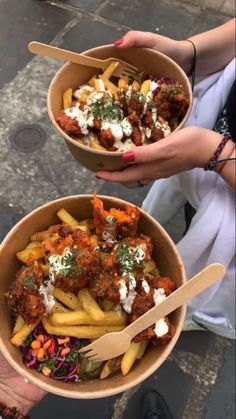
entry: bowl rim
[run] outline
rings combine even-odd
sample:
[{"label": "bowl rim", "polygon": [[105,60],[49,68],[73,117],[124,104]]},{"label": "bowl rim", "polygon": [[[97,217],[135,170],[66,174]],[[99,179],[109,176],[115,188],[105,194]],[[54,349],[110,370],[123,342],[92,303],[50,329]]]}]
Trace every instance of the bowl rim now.
[{"label": "bowl rim", "polygon": [[[166,360],[173,349],[181,333],[186,314],[187,304],[183,304],[179,309],[179,319],[175,333],[165,350],[165,358],[162,360],[160,355],[160,359],[147,369],[140,375],[132,380],[132,384],[126,383],[118,385],[116,389],[112,388],[101,390],[81,392],[76,384],[75,390],[68,390],[64,388],[55,387],[53,379],[48,383],[31,374],[31,370],[22,365],[22,366],[17,363],[10,354],[0,332],[0,344],[1,352],[9,363],[22,377],[46,391],[50,393],[65,397],[80,399],[93,399],[102,398],[118,394],[134,387],[142,382],[154,373],[163,363]],[[0,245],[0,255],[2,250],[17,230],[19,226],[40,210],[48,208],[53,204],[58,203],[62,203],[69,200],[76,200],[82,198],[92,199],[93,194],[80,194],[76,195],[71,195],[52,200],[41,205],[28,213],[15,224],[2,241]],[[171,246],[179,263],[183,283],[187,282],[186,274],[183,262],[179,252],[175,244],[167,232],[155,218],[136,205],[118,197],[96,194],[101,200],[106,199],[113,199],[117,201],[122,205],[127,204],[132,205],[138,208],[143,216],[149,219],[152,223],[157,224],[159,228]]]},{"label": "bowl rim", "polygon": [[[47,96],[47,109],[49,117],[52,123],[65,139],[69,141],[73,145],[84,150],[91,152],[92,154],[96,154],[100,156],[113,156],[121,157],[123,153],[122,151],[112,151],[98,150],[88,146],[80,143],[67,134],[62,129],[56,121],[53,113],[49,105],[51,90],[54,85],[57,81],[64,69],[73,64],[77,64],[69,62],[65,62],[59,69],[55,74],[51,81],[49,85]],[[193,99],[193,94],[191,84],[189,79],[187,75],[184,71],[179,64],[165,54],[156,50],[149,48],[142,47],[138,49],[149,51],[156,55],[163,57],[179,70],[185,80],[188,91],[190,101],[189,106],[185,115],[183,119],[186,123],[191,111]],[[95,50],[102,50],[107,49],[115,46],[112,44],[99,45],[101,46],[91,48],[80,53],[83,55],[88,55]],[[174,133],[182,123],[182,120],[180,123],[172,133]],[[132,47],[131,49],[137,49],[137,47]]]}]

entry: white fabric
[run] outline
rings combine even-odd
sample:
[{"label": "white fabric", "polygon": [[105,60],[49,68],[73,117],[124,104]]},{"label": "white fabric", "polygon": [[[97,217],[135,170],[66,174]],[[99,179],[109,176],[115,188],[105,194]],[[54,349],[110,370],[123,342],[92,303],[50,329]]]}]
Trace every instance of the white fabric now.
[{"label": "white fabric", "polygon": [[[188,305],[188,317],[198,322],[210,330],[220,335],[230,338],[235,339],[235,199],[234,190],[219,176],[213,172],[205,172],[201,169],[196,169],[167,178],[156,181],[150,190],[143,204],[143,208],[157,219],[161,224],[166,224],[187,200],[196,209],[196,213],[192,220],[190,227],[187,233],[177,245],[184,262],[187,275],[189,279],[207,265],[214,262],[223,263],[226,269],[226,275],[221,281],[190,301]],[[231,87],[235,78],[235,59],[225,69],[202,80],[195,86],[193,106],[187,125],[198,125],[212,130],[226,102]]]}]

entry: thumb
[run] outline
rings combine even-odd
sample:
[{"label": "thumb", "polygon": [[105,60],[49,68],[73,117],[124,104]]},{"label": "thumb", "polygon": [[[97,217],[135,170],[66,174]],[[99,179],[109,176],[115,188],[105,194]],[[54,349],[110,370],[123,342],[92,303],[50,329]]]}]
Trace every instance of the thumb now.
[{"label": "thumb", "polygon": [[157,41],[157,39],[158,35],[150,32],[134,31],[130,31],[121,38],[113,43],[119,48],[141,47],[153,48],[155,48]]}]

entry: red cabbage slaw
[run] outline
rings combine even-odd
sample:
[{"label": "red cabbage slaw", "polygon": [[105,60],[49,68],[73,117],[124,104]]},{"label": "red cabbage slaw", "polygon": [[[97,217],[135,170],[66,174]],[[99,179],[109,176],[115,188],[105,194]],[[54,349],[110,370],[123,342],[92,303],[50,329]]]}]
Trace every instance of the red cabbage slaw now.
[{"label": "red cabbage slaw", "polygon": [[[65,344],[59,344],[60,340],[64,340],[66,336],[57,336],[48,334],[40,323],[31,334],[26,339],[21,347],[23,355],[23,363],[28,368],[33,368],[42,373],[44,368],[47,367],[48,377],[66,382],[79,382],[81,381],[79,373],[80,364],[78,351],[81,347],[81,340],[73,337],[66,343],[66,347],[70,349],[69,353],[61,357],[61,351],[65,348]],[[40,335],[44,336],[45,342],[52,340],[52,346],[53,350],[47,353],[43,360],[38,360],[36,352],[31,346],[32,342]]]}]

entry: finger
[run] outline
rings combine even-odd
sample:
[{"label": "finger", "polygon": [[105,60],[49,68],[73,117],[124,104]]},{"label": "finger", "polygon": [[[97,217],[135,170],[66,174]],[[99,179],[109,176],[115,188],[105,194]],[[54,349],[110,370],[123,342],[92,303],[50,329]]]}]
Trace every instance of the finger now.
[{"label": "finger", "polygon": [[152,173],[151,167],[144,164],[143,165],[139,164],[141,165],[133,165],[121,171],[110,172],[104,171],[100,171],[95,174],[97,178],[112,182],[126,184],[135,184],[138,180],[142,180],[145,179],[145,183],[147,183],[152,180],[151,178],[147,178],[147,171],[148,169],[148,173]]},{"label": "finger", "polygon": [[171,148],[169,151],[168,148],[169,142],[166,138],[155,143],[149,145],[145,145],[141,147],[137,147],[127,151],[122,154],[122,160],[126,163],[145,163],[169,159],[171,156]]},{"label": "finger", "polygon": [[120,48],[141,47],[153,48],[156,46],[157,40],[158,35],[154,34],[150,32],[134,31],[130,31],[126,34],[125,34],[123,38],[116,41],[115,45]]}]

